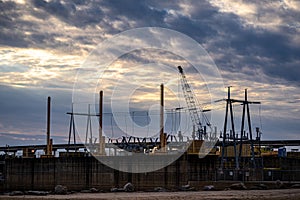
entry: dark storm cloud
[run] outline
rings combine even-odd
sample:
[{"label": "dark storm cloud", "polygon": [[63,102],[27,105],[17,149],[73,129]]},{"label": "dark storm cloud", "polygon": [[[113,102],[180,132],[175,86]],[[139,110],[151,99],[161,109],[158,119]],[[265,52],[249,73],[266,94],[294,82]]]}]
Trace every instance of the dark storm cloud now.
[{"label": "dark storm cloud", "polygon": [[[163,26],[173,29],[186,34],[201,43],[202,43],[210,37],[216,36],[217,31],[212,25],[212,21],[214,17],[218,12],[216,8],[212,7],[207,1],[191,1],[193,2],[185,1],[175,1],[176,3],[169,1],[152,1],[148,4],[159,9],[160,8],[168,12],[164,17],[165,17]],[[186,11],[181,7],[185,5],[189,5],[188,11]]]},{"label": "dark storm cloud", "polygon": [[[232,13],[222,13],[215,7],[204,1],[195,1],[188,15],[180,11],[180,4],[188,3],[184,1],[167,2],[163,1],[138,1],[138,4],[131,1],[107,1],[103,4],[108,10],[107,14],[111,19],[126,16],[127,19],[136,22],[136,27],[143,26],[159,26],[176,30],[188,35],[202,44],[204,44],[208,41],[216,41],[206,49],[213,54],[218,53],[223,54],[222,58],[215,59],[216,63],[222,70],[235,72],[244,71],[252,72],[249,70],[243,70],[243,68],[248,68],[262,72],[271,77],[280,78],[295,84],[299,85],[297,77],[300,76],[300,70],[296,61],[300,59],[300,47],[294,44],[290,37],[298,31],[287,26],[280,26],[280,31],[275,31],[259,27],[245,26],[243,21],[240,16]],[[293,15],[295,20],[300,18],[298,13],[284,15],[282,10],[281,16],[284,21],[290,21]],[[274,12],[270,7],[264,9],[260,6],[260,12]],[[252,74],[248,74],[250,79],[253,79]],[[256,58],[261,57],[267,58],[262,60]],[[169,11],[172,10],[177,11],[175,14]]]},{"label": "dark storm cloud", "polygon": [[[36,22],[32,22],[29,20],[25,20],[23,19],[26,14],[29,13],[32,15],[39,13],[30,7],[23,7],[13,2],[8,1],[2,2],[1,0],[0,5],[0,24],[1,28],[0,35],[0,44],[9,46],[18,47],[25,47],[38,46],[45,43],[51,44],[51,42],[46,42],[52,40],[55,35],[51,35],[46,32],[41,32],[44,30],[40,30],[39,26]],[[44,17],[39,16],[40,19],[43,19]],[[26,34],[25,32],[29,32],[31,34]]]},{"label": "dark storm cloud", "polygon": [[[104,13],[111,19],[122,19],[123,16],[126,19],[135,23],[134,27],[127,26],[125,30],[130,28],[134,28],[152,26],[174,29],[175,30],[184,33],[200,42],[205,40],[206,37],[215,35],[216,31],[211,28],[209,19],[218,11],[210,6],[207,2],[203,1],[197,2],[195,0],[196,5],[200,10],[195,11],[195,18],[190,18],[179,11],[180,7],[178,4],[182,2],[178,1],[174,1],[170,2],[164,1],[138,1],[130,0],[124,1],[112,0],[110,1],[104,1],[102,5],[108,10]],[[126,21],[122,22],[126,24]]]},{"label": "dark storm cloud", "polygon": [[[199,1],[193,2],[192,10],[190,12],[190,16],[181,15],[179,4],[188,3],[184,1],[177,1],[170,3],[161,3],[158,1],[153,3],[146,1],[117,1],[106,1],[102,4],[108,9],[107,15],[112,19],[123,16],[137,23],[136,27],[143,26],[159,26],[173,29],[184,33],[203,44],[208,40],[222,41],[221,42],[207,49],[213,53],[215,49],[220,49],[222,54],[224,55],[222,59],[216,61],[222,70],[228,71],[232,70],[237,71],[249,66],[253,69],[259,69],[267,75],[272,77],[281,78],[299,85],[297,77],[300,76],[300,68],[295,60],[299,60],[300,51],[300,47],[294,44],[290,38],[291,33],[296,34],[295,30],[286,26],[281,26],[280,31],[274,31],[266,29],[245,26],[239,16],[231,13],[220,13],[217,8],[213,7],[207,1]],[[281,15],[282,19],[290,22],[293,15],[295,20],[300,19],[299,13],[289,13],[289,15],[283,15],[287,13],[282,10]],[[242,60],[236,59],[239,66],[232,68],[231,59],[238,55],[243,56]],[[260,12],[272,12],[270,7],[264,9],[260,5]],[[257,60],[257,56],[269,58],[268,63],[264,60]],[[179,11],[176,15],[166,12],[173,9]],[[227,51],[227,49],[233,49],[233,52]]]},{"label": "dark storm cloud", "polygon": [[288,36],[287,38],[284,31],[279,33],[275,33],[270,31],[259,32],[254,29],[247,29],[239,27],[234,27],[230,33],[233,37],[231,41],[231,47],[233,47],[239,55],[258,55],[273,58],[280,62],[285,62],[298,57],[300,52],[300,48],[295,47],[291,46]]},{"label": "dark storm cloud", "polygon": [[[88,25],[96,24],[101,22],[103,18],[103,13],[99,2],[95,1],[56,1],[58,0],[48,2],[39,0],[33,0],[32,2],[33,6],[34,6],[45,11],[48,15],[49,16],[55,16],[67,23],[78,27],[84,27]],[[76,6],[84,6],[84,9],[77,9]]]},{"label": "dark storm cloud", "polygon": [[17,5],[17,4],[13,2],[4,2],[0,1],[0,25],[1,29],[0,34],[0,44],[4,45],[22,47],[27,47],[28,45],[27,43],[22,36],[18,31],[17,27],[18,23],[14,20],[19,19],[20,15],[17,11],[16,13]]},{"label": "dark storm cloud", "polygon": [[68,18],[72,13],[72,12],[76,11],[75,5],[71,3],[63,4],[62,5],[61,1],[56,1],[58,0],[47,2],[48,1],[38,0],[33,0],[33,5],[37,7],[38,8],[42,8],[52,15],[58,16],[62,18],[63,19]]},{"label": "dark storm cloud", "polygon": [[[235,72],[240,71],[244,68],[248,68],[252,69],[252,73],[255,69],[259,69],[267,75],[271,77],[282,78],[295,84],[299,85],[297,76],[300,76],[300,70],[297,62],[300,58],[300,47],[293,45],[291,40],[286,36],[284,31],[280,33],[268,31],[263,31],[263,32],[248,28],[246,29],[234,24],[231,28],[230,32],[225,33],[224,38],[216,38],[217,43],[210,47],[209,49],[212,53],[217,52],[223,54],[222,59],[215,59],[216,63],[222,70]],[[221,28],[221,25],[219,30],[227,30]],[[225,38],[228,38],[227,42]],[[225,49],[231,49],[228,51]],[[251,70],[247,71],[251,73]],[[265,59],[258,59],[263,58]]]},{"label": "dark storm cloud", "polygon": [[155,7],[150,7],[148,3],[148,1],[143,0],[139,1],[131,0],[124,1],[113,0],[109,1],[103,1],[102,5],[108,9],[107,15],[112,19],[119,17],[124,16],[129,20],[136,22],[138,27],[143,26],[157,26],[164,25],[163,21],[166,14],[166,11],[165,11],[160,8],[156,9]]},{"label": "dark storm cloud", "polygon": [[[146,26],[156,26],[174,29],[188,35],[202,44],[212,41],[206,48],[212,55],[216,53],[223,55],[221,58],[215,58],[215,61],[219,68],[225,71],[232,72],[243,71],[243,68],[258,69],[262,72],[271,77],[281,78],[294,83],[298,85],[297,78],[299,74],[298,63],[300,52],[300,47],[291,40],[291,36],[298,33],[297,29],[286,26],[281,26],[279,31],[274,31],[266,29],[246,26],[240,16],[232,13],[225,13],[219,12],[219,8],[212,6],[208,1],[195,1],[191,2],[181,1],[165,2],[167,1],[132,1],[134,0],[120,1],[113,0],[107,1],[49,1],[31,0],[32,4],[36,9],[26,8],[32,15],[46,20],[50,17],[53,16],[70,25],[83,29],[89,26],[94,26],[99,25],[106,33],[115,34],[132,28],[136,28]],[[44,30],[39,30],[37,24],[22,19],[22,8],[17,4],[10,2],[2,2],[0,23],[4,29],[0,33],[0,40],[1,44],[21,47],[36,46],[44,46],[48,48],[56,48],[67,45],[54,39],[56,36],[60,36],[65,33],[49,33]],[[283,20],[289,21],[299,18],[299,14],[294,12],[284,15],[288,11],[280,10],[278,13]],[[80,35],[73,38],[76,42],[86,44],[94,44],[93,38],[91,38]],[[268,12],[272,12],[272,7],[257,6],[260,13]],[[23,35],[26,30],[30,31],[31,35]],[[257,56],[267,58],[263,60],[257,59]],[[182,6],[188,6],[187,10],[183,10]],[[116,21],[120,24],[116,27],[114,24]]]},{"label": "dark storm cloud", "polygon": [[[209,12],[206,16],[206,20],[209,24],[209,28],[214,31],[208,31],[209,37],[204,40],[198,39],[199,42],[205,43],[206,39],[213,41],[211,45],[208,46],[207,50],[213,54],[218,53],[224,55],[220,58],[214,59],[219,68],[225,71],[239,72],[244,68],[261,69],[262,72],[271,77],[282,78],[295,84],[299,85],[299,81],[295,77],[300,75],[300,70],[296,61],[300,59],[300,47],[296,45],[291,41],[290,32],[295,31],[288,27],[281,27],[281,31],[274,31],[257,27],[245,26],[239,16],[228,13]],[[267,58],[262,60],[256,58],[261,57]],[[201,22],[199,25],[201,28]],[[250,76],[249,78],[254,78]]]},{"label": "dark storm cloud", "polygon": [[[231,13],[221,13],[218,8],[213,6],[207,1],[136,1],[132,0],[122,1],[113,0],[107,1],[57,1],[59,0],[50,1],[32,0],[31,3],[36,9],[26,6],[25,10],[32,15],[45,20],[52,16],[56,17],[62,21],[72,26],[83,28],[90,26],[100,25],[107,33],[114,34],[131,28],[135,28],[145,26],[156,26],[174,29],[188,35],[202,44],[204,44],[208,41],[214,41],[206,47],[211,54],[218,53],[224,55],[220,58],[215,59],[216,63],[222,70],[229,71],[237,71],[244,67],[249,66],[256,69],[259,68],[263,72],[270,76],[279,77],[297,84],[296,76],[300,75],[297,69],[300,52],[300,47],[292,41],[290,37],[300,32],[288,25],[280,27],[280,30],[274,31],[258,27],[244,26],[244,23],[238,15]],[[38,25],[33,22],[28,21],[22,19],[22,11],[23,7],[13,2],[9,2],[5,1],[0,3],[0,23],[2,30],[0,33],[0,43],[4,45],[23,47],[28,47],[33,45],[54,48],[65,45],[53,38],[63,33],[51,34],[44,30],[39,30]],[[299,21],[300,14],[294,11],[280,9],[277,14],[284,21],[290,22]],[[262,17],[264,13],[270,13],[274,12],[274,8],[265,2],[264,5],[257,6],[258,16]],[[93,40],[87,37],[81,36],[75,36],[74,38],[77,42],[87,44],[93,44]],[[113,21],[120,21],[120,26],[114,27]],[[268,61],[264,60],[258,60],[256,56],[268,58]],[[31,31],[30,35],[23,34],[26,30]],[[187,12],[181,7],[188,6]]]},{"label": "dark storm cloud", "polygon": [[[65,1],[52,0],[54,1],[32,0],[23,5],[8,1],[0,2],[0,46],[46,49],[56,50],[70,45],[74,49],[89,51],[88,47],[81,47],[84,45],[95,46],[109,35],[116,34],[134,28],[153,26],[173,29],[189,36],[203,45],[212,57],[221,71],[226,72],[224,77],[228,82],[239,79],[259,82],[272,85],[278,78],[295,85],[300,86],[300,41],[295,39],[299,32],[300,13],[294,10],[276,9],[265,2],[257,1],[256,9],[258,13],[258,22],[266,22],[273,17],[279,17],[283,24],[273,29],[268,27],[251,25],[247,24],[243,18],[234,12],[221,12],[219,8],[206,1],[163,1],[129,0],[87,1],[83,0]],[[49,95],[53,97],[53,124],[56,132],[67,135],[68,117],[64,113],[70,110],[71,98],[71,92],[62,90],[65,86],[63,78],[54,83],[47,82],[42,85],[48,90],[21,88],[15,88],[7,86],[0,86],[0,119],[1,131],[6,130],[23,129],[32,132],[42,132],[45,128],[45,119],[46,99]],[[4,72],[28,70],[26,68],[22,69],[17,66],[9,69],[2,65],[0,71]],[[132,54],[130,58],[145,62],[150,61]],[[73,29],[67,30],[54,29],[59,25]],[[26,15],[43,21],[36,21],[26,18]],[[258,73],[263,73],[267,79],[262,79]],[[242,73],[241,77],[235,77],[235,73]],[[66,40],[57,40],[56,37],[61,37]],[[298,127],[295,121],[293,131]],[[71,45],[66,39],[73,40]],[[52,68],[44,64],[43,68]],[[270,122],[270,127],[277,119]]]},{"label": "dark storm cloud", "polygon": [[10,26],[13,21],[13,19],[19,16],[16,12],[10,12],[13,11],[15,8],[16,10],[17,5],[13,2],[4,2],[0,1],[0,16],[1,14],[0,23],[1,27],[8,26]]}]

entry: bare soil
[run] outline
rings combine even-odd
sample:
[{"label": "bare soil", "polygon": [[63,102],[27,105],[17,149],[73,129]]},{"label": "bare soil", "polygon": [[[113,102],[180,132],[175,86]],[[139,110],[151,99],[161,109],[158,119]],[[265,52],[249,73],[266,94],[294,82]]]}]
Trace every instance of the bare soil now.
[{"label": "bare soil", "polygon": [[0,200],[17,200],[24,199],[37,200],[39,199],[46,200],[106,200],[104,199],[111,200],[111,199],[118,200],[133,200],[131,199],[140,200],[175,200],[188,199],[195,200],[193,199],[210,200],[246,200],[244,199],[251,200],[300,200],[300,189],[279,189],[277,190],[245,190],[239,191],[235,190],[219,191],[207,191],[185,192],[139,192],[127,193],[123,192],[117,193],[78,193],[66,195],[58,195],[36,196],[26,195],[22,196],[18,196],[0,195]]}]

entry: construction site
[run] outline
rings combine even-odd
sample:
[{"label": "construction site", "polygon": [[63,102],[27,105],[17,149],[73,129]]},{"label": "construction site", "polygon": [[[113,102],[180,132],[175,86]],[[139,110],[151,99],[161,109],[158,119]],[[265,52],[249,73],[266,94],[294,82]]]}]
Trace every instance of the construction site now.
[{"label": "construction site", "polygon": [[[103,102],[105,91],[99,91],[99,110],[97,114],[68,112],[70,119],[68,144],[56,144],[51,138],[50,130],[51,98],[48,96],[47,109],[47,132],[45,136],[46,140],[45,144],[22,146],[8,146],[0,147],[1,157],[0,165],[1,185],[1,191],[52,190],[58,185],[66,186],[70,190],[78,191],[91,188],[108,191],[112,188],[119,188],[129,182],[134,185],[135,190],[151,191],[155,188],[159,187],[171,190],[177,190],[185,185],[198,189],[202,188],[206,185],[213,185],[217,188],[224,189],[227,182],[241,182],[247,183],[254,187],[262,182],[270,188],[277,186],[273,182],[280,181],[289,186],[300,182],[300,154],[299,150],[300,140],[262,140],[260,128],[251,126],[251,113],[249,104],[260,104],[261,102],[249,100],[246,88],[243,99],[235,99],[231,97],[230,86],[227,91],[227,98],[220,100],[225,103],[224,125],[218,134],[216,128],[212,126],[205,113],[211,112],[198,107],[197,99],[187,78],[182,68],[179,65],[178,69],[181,79],[181,88],[187,105],[186,109],[193,125],[193,130],[187,138],[180,133],[172,134],[166,133],[164,129],[164,85],[160,84],[160,132],[158,137],[148,137],[124,136],[117,138],[109,138],[103,135]],[[81,143],[76,142],[75,124],[74,119],[77,114],[88,118],[85,138],[85,142]],[[90,117],[98,118],[98,141],[93,141],[90,130]],[[242,117],[239,124],[234,123],[234,115],[233,104],[240,104],[242,108]],[[17,152],[22,152],[21,156],[17,156]],[[41,156],[36,152],[44,152]],[[179,108],[173,110],[179,112]],[[290,146],[292,150],[286,150]],[[237,128],[240,134],[236,133]]]}]

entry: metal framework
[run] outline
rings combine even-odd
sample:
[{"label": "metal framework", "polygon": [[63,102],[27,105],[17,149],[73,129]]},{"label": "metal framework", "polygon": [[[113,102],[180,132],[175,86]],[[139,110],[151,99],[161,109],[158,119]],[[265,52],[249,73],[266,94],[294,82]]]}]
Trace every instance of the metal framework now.
[{"label": "metal framework", "polygon": [[[260,102],[254,102],[248,101],[248,98],[247,89],[245,89],[245,97],[244,101],[240,101],[236,100],[234,101],[237,102],[242,103],[243,107],[242,119],[241,130],[240,145],[239,154],[239,158],[241,158],[242,151],[243,137],[244,128],[245,118],[245,114],[247,113],[247,117],[249,132],[250,136],[251,152],[252,160],[254,169],[255,167],[256,169],[256,165],[254,151],[254,146],[253,141],[252,130],[250,114],[249,104],[260,104]],[[258,137],[259,140],[260,142],[260,137]],[[246,110],[246,113],[245,112]]]},{"label": "metal framework", "polygon": [[[181,84],[184,96],[185,99],[187,104],[188,110],[190,114],[191,119],[193,123],[196,127],[196,129],[198,136],[199,139],[202,140],[205,138],[207,138],[206,127],[207,126],[203,126],[201,122],[200,115],[201,110],[199,110],[199,107],[200,105],[191,87],[188,82],[185,74],[181,66],[178,66],[179,73],[181,74]],[[207,124],[209,127],[211,126],[209,122],[207,122]]]},{"label": "metal framework", "polygon": [[[246,143],[242,140],[247,140],[250,142],[251,148],[251,159],[253,166],[253,168],[256,168],[255,156],[254,151],[254,142],[252,134],[252,130],[250,112],[249,104],[260,104],[260,102],[248,101],[248,98],[247,89],[245,89],[245,98],[246,99],[242,100],[231,99],[230,91],[230,87],[228,87],[228,95],[227,99],[223,99],[226,101],[226,108],[223,133],[221,162],[221,164],[220,168],[223,169],[224,167],[224,161],[226,150],[225,148],[228,142],[229,145],[229,140],[233,140],[232,141],[234,148],[235,161],[236,169],[240,169],[240,161],[242,157],[242,153],[243,143]],[[239,152],[237,149],[237,142],[239,138],[238,137],[235,132],[235,127],[233,117],[233,109],[232,107],[233,103],[241,103],[243,106],[242,119],[241,124],[241,128],[240,143]],[[245,119],[247,113],[247,119],[250,137],[250,139],[243,134],[244,133]],[[232,131],[229,136],[227,132],[228,110],[228,108],[230,112],[231,130]],[[260,137],[256,137],[259,142],[260,145]]]},{"label": "metal framework", "polygon": [[[67,152],[69,152],[70,147],[71,143],[71,138],[73,132],[73,138],[74,142],[73,140],[74,144],[72,145],[76,146],[76,133],[75,124],[74,117],[75,113],[73,113],[73,103],[72,106],[72,112],[68,112],[67,115],[68,113],[71,117],[70,120],[69,129],[68,144],[67,148]],[[77,150],[76,148],[75,152]]]},{"label": "metal framework", "polygon": [[[235,162],[236,168],[239,169],[239,163],[237,155],[236,143],[236,139],[234,123],[233,116],[233,109],[232,107],[233,99],[231,99],[230,94],[230,87],[228,87],[228,98],[224,100],[226,100],[226,105],[225,116],[223,134],[222,152],[221,163],[221,168],[222,170],[224,165],[225,147],[226,139],[233,139],[234,146]],[[228,113],[228,109],[230,109],[230,116],[232,132],[229,136],[228,138],[227,135],[227,129]]]}]

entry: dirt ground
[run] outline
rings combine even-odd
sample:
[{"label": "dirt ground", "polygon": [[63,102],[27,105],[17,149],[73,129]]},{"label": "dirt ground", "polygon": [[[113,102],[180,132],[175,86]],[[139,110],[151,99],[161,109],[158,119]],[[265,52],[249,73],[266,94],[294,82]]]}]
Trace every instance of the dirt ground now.
[{"label": "dirt ground", "polygon": [[136,199],[134,200],[175,200],[188,199],[195,200],[193,199],[210,200],[236,200],[240,199],[255,200],[300,200],[300,189],[285,189],[283,190],[247,190],[239,191],[235,190],[221,191],[208,191],[186,192],[147,192],[119,193],[78,193],[66,195],[58,195],[36,196],[25,195],[23,196],[16,196],[0,195],[0,200],[15,200],[26,199],[35,200],[39,199],[48,200],[98,200],[110,200],[112,199],[119,200],[123,199],[128,200]]}]

